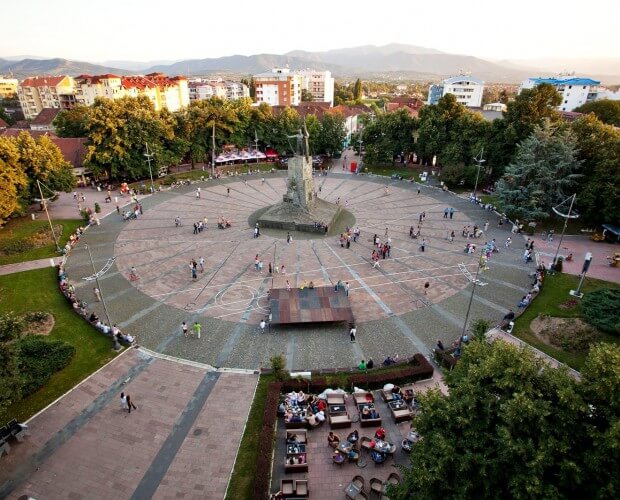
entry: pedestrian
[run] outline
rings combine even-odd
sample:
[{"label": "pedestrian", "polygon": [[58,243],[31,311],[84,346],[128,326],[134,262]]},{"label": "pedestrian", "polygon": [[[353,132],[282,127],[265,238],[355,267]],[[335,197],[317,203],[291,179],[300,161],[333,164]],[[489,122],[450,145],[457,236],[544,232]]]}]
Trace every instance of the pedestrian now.
[{"label": "pedestrian", "polygon": [[265,332],[266,327],[266,323],[264,319],[262,319],[259,325],[260,327],[261,333],[264,334]]},{"label": "pedestrian", "polygon": [[386,185],[384,189],[384,193],[386,196],[389,195],[389,186]]},{"label": "pedestrian", "polygon": [[291,237],[290,232],[287,232],[287,235],[286,240],[287,244],[290,244],[292,240],[292,235]]},{"label": "pedestrian", "polygon": [[508,249],[509,249],[510,246],[512,241],[510,237],[507,237],[506,241],[505,242],[505,248]]},{"label": "pedestrian", "polygon": [[427,281],[426,283],[425,281],[424,288],[424,294],[427,295],[428,288],[430,287],[430,283]]},{"label": "pedestrian", "polygon": [[128,410],[128,413],[131,413],[132,408],[135,410],[137,410],[137,408],[131,399],[130,395],[128,393],[126,396],[126,402]]},{"label": "pedestrian", "polygon": [[349,296],[350,286],[349,282],[346,282],[345,285],[345,293],[347,297]]},{"label": "pedestrian", "polygon": [[448,218],[449,210],[449,208],[445,208],[444,210],[444,214],[443,218],[446,219]]},{"label": "pedestrian", "polygon": [[351,342],[355,342],[356,340],[356,328],[353,324],[350,330],[350,340]]},{"label": "pedestrian", "polygon": [[78,197],[77,192],[74,191],[73,196],[73,197],[76,201]]},{"label": "pedestrian", "polygon": [[291,285],[289,281],[290,280],[286,280],[286,287],[287,291],[291,291]]},{"label": "pedestrian", "polygon": [[188,326],[185,321],[183,321],[181,326],[182,330],[182,332],[185,338],[189,337],[188,336]]},{"label": "pedestrian", "polygon": [[194,335],[199,339],[200,339],[201,333],[201,324],[197,321],[196,321],[193,326],[193,335]]},{"label": "pedestrian", "polygon": [[417,193],[419,196],[420,192],[420,187],[418,187],[417,189]]},{"label": "pedestrian", "polygon": [[120,213],[120,208],[118,204],[116,206],[116,210],[119,215]]},{"label": "pedestrian", "polygon": [[203,226],[205,230],[207,229],[208,217],[205,216],[203,219]]},{"label": "pedestrian", "polygon": [[486,220],[484,224],[484,232],[486,233],[488,231],[489,225],[489,220]]},{"label": "pedestrian", "polygon": [[120,395],[120,406],[121,410],[126,410],[128,407],[127,402],[127,398],[124,393],[123,391]]},{"label": "pedestrian", "polygon": [[426,242],[424,238],[423,237],[420,247],[420,251],[423,252],[425,251]]},{"label": "pedestrian", "polygon": [[388,227],[385,228],[385,232],[384,234],[385,238],[388,238]]},{"label": "pedestrian", "polygon": [[196,191],[196,198],[199,199],[200,199],[201,195],[201,189],[199,186]]},{"label": "pedestrian", "polygon": [[229,198],[230,194],[230,189],[231,188],[227,187],[227,195]]},{"label": "pedestrian", "polygon": [[195,280],[197,279],[197,270],[195,266],[193,264],[193,260],[189,265],[192,279]]},{"label": "pedestrian", "polygon": [[273,272],[273,267],[271,262],[269,262],[268,265],[268,272],[270,276]]},{"label": "pedestrian", "polygon": [[280,274],[284,275],[285,273],[286,275],[286,270],[284,265],[283,264],[280,268]]},{"label": "pedestrian", "polygon": [[97,301],[100,302],[101,300],[101,296],[100,291],[96,286],[93,291],[94,291],[94,295]]},{"label": "pedestrian", "polygon": [[200,267],[200,271],[203,272],[204,272],[204,265],[205,261],[203,257],[199,257],[199,259],[198,263]]},{"label": "pedestrian", "polygon": [[258,238],[259,232],[259,230],[257,226],[254,229],[253,239],[254,238]]},{"label": "pedestrian", "polygon": [[453,243],[455,235],[455,233],[453,229],[450,234],[450,240],[449,238],[450,243]]},{"label": "pedestrian", "polygon": [[453,219],[454,212],[454,208],[450,207],[449,212],[449,218],[452,219]]}]

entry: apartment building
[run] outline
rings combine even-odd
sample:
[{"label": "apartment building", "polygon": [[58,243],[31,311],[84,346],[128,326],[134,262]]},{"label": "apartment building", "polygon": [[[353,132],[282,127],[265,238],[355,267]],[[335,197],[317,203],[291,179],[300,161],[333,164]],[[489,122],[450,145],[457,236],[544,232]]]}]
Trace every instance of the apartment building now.
[{"label": "apartment building", "polygon": [[440,98],[448,94],[453,94],[458,102],[468,107],[481,107],[484,88],[484,81],[470,76],[461,75],[455,77],[447,78],[438,84],[434,84],[429,87],[429,92],[427,104],[432,105],[437,104]]},{"label": "apartment building", "polygon": [[12,99],[16,97],[17,93],[18,83],[18,79],[0,77],[0,99]]},{"label": "apartment building", "polygon": [[213,97],[218,97],[224,99],[235,100],[249,97],[249,87],[240,82],[217,80],[193,79],[188,82],[190,101],[197,100],[202,100],[209,99]]},{"label": "apartment building", "polygon": [[18,98],[25,118],[32,121],[44,108],[67,109],[72,107],[76,103],[75,94],[75,84],[73,78],[68,76],[46,77],[34,77],[28,78],[19,84],[17,90]]},{"label": "apartment building", "polygon": [[253,76],[256,88],[256,96],[255,98],[258,103],[264,102],[272,106],[297,106],[301,101],[301,91],[303,87],[303,77],[299,74],[291,73],[289,68],[275,68],[270,72],[265,72]]},{"label": "apartment building", "polygon": [[572,76],[565,76],[561,75],[557,77],[545,78],[529,78],[523,81],[519,90],[519,94],[524,89],[531,89],[543,83],[553,85],[562,97],[560,105],[556,108],[560,111],[571,111],[585,103],[593,101],[598,98],[598,87],[601,82],[592,79]]},{"label": "apartment building", "polygon": [[318,71],[309,69],[296,72],[302,76],[302,88],[310,92],[313,97],[313,102],[326,102],[333,106],[334,96],[334,79],[331,75],[331,71]]}]

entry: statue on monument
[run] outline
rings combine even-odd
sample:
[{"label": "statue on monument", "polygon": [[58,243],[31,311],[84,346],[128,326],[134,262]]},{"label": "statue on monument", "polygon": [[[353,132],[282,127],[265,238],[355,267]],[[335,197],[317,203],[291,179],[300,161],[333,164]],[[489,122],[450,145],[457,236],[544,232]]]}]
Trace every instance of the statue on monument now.
[{"label": "statue on monument", "polygon": [[308,133],[305,120],[304,119],[303,130],[299,129],[298,133],[291,136],[287,136],[288,139],[296,139],[296,148],[294,152],[296,156],[302,156],[309,157],[309,142],[308,144],[309,133]]}]

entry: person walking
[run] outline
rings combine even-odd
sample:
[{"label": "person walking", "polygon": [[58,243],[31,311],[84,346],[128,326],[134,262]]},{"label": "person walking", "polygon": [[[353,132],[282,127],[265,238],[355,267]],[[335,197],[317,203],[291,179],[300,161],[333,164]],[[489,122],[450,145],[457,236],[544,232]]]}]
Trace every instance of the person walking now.
[{"label": "person walking", "polygon": [[448,218],[449,210],[450,209],[446,207],[444,210],[444,214],[443,218],[446,219]]},{"label": "person walking", "polygon": [[182,332],[185,338],[188,338],[188,326],[185,321],[183,321],[181,326]]},{"label": "person walking", "polygon": [[425,251],[426,241],[423,237],[420,247],[420,251],[423,252]]},{"label": "person walking", "polygon": [[231,196],[230,195],[230,189],[231,188],[227,187],[227,197]]},{"label": "person walking", "polygon": [[351,342],[355,342],[356,340],[356,326],[354,325],[353,324],[350,330],[350,340]]},{"label": "person walking", "polygon": [[430,283],[427,281],[426,283],[425,281],[424,288],[424,294],[427,295],[428,288],[430,287]]},{"label": "person walking", "polygon": [[455,213],[454,208],[450,207],[449,212],[449,218],[452,219],[453,219],[454,211]]},{"label": "person walking", "polygon": [[127,402],[127,398],[124,393],[123,391],[120,395],[120,406],[121,410],[126,410],[128,407]]},{"label": "person walking", "polygon": [[453,243],[455,235],[455,233],[453,229],[450,234],[450,238],[449,239],[450,243]]},{"label": "person walking", "polygon": [[199,186],[196,191],[196,198],[199,199],[200,199],[201,195],[201,189]]},{"label": "person walking", "polygon": [[129,413],[131,413],[132,408],[135,410],[137,410],[137,408],[131,399],[130,395],[128,393],[126,396],[126,401],[128,412]]},{"label": "person walking", "polygon": [[96,286],[93,291],[94,293],[94,295],[97,301],[100,302],[101,300],[101,295],[100,291]]},{"label": "person walking", "polygon": [[486,220],[484,224],[484,232],[487,233],[489,226],[489,220]]},{"label": "person walking", "polygon": [[505,248],[508,249],[509,249],[512,242],[511,238],[509,237],[508,236],[505,242]]},{"label": "person walking", "polygon": [[347,297],[349,296],[350,286],[349,282],[346,282],[345,285],[345,293]]},{"label": "person walking", "polygon": [[197,321],[196,321],[193,326],[193,335],[195,335],[199,340],[201,336],[201,324]]},{"label": "person walking", "polygon": [[262,319],[259,325],[260,329],[260,333],[263,334],[265,333],[266,325],[266,323],[264,319]]}]

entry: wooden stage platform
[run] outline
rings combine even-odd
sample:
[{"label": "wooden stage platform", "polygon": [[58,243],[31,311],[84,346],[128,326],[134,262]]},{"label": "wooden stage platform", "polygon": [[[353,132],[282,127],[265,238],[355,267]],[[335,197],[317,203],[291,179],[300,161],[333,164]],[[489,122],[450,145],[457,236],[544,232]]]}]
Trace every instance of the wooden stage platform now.
[{"label": "wooden stage platform", "polygon": [[332,286],[327,287],[321,287],[298,289],[270,289],[271,324],[285,324],[331,322],[355,322],[348,298],[343,290],[336,292]]}]

